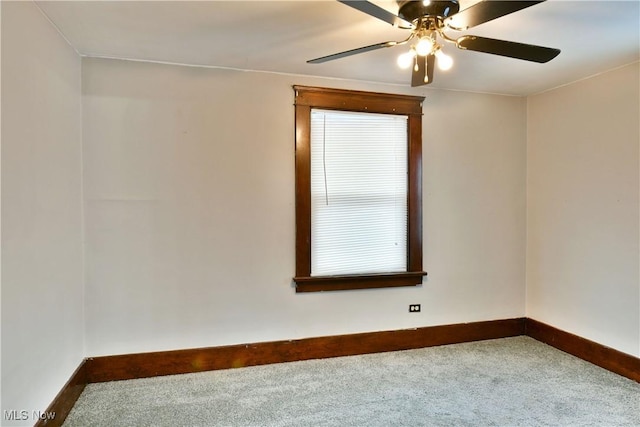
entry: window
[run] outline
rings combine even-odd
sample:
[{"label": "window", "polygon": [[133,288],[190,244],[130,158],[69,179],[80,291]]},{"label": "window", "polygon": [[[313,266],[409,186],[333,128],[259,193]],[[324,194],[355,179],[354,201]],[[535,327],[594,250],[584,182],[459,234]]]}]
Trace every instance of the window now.
[{"label": "window", "polygon": [[406,272],[407,198],[407,116],[311,109],[311,276],[400,272]]},{"label": "window", "polygon": [[305,292],[419,285],[426,274],[422,269],[421,137],[422,97],[350,91],[299,86],[294,85],[296,120],[296,274],[294,278],[297,292]]}]

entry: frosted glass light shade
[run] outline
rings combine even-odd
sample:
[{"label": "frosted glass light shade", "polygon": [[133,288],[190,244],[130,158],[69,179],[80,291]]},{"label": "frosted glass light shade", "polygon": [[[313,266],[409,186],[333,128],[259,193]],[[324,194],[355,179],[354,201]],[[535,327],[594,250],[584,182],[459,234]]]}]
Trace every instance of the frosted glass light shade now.
[{"label": "frosted glass light shade", "polygon": [[409,68],[413,63],[415,55],[415,51],[411,50],[409,51],[404,53],[398,56],[397,63],[400,68],[405,69]]},{"label": "frosted glass light shade", "polygon": [[434,46],[434,41],[429,37],[424,37],[419,40],[420,41],[416,44],[415,49],[418,55],[423,56],[430,54]]},{"label": "frosted glass light shade", "polygon": [[440,49],[435,52],[435,54],[437,61],[438,66],[441,70],[445,71],[451,69],[453,64],[453,60],[450,56],[445,54],[444,54]]}]

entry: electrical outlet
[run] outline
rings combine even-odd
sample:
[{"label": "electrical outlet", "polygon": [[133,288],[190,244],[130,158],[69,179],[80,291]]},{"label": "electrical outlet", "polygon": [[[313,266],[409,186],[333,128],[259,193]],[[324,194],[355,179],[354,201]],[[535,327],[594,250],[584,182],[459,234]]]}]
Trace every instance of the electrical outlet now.
[{"label": "electrical outlet", "polygon": [[410,304],[409,307],[409,312],[412,313],[420,312],[421,310],[421,305],[419,304]]}]

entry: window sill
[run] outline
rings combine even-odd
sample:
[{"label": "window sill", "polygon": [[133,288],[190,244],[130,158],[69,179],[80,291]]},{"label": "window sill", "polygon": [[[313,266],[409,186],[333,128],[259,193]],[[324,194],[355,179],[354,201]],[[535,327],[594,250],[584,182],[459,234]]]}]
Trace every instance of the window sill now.
[{"label": "window sill", "polygon": [[418,271],[414,272],[390,273],[362,275],[326,276],[296,277],[293,279],[296,284],[296,292],[310,292],[331,291],[378,288],[391,287],[416,286],[421,285],[423,278],[427,273],[423,271]]}]

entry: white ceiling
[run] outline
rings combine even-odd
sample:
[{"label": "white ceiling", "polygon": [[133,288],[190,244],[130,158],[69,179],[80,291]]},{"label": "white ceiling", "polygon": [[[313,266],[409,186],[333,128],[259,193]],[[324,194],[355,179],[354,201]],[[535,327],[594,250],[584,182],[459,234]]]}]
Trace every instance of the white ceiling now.
[{"label": "white ceiling", "polygon": [[[263,1],[37,1],[38,5],[81,55],[133,59],[340,78],[409,85],[411,71],[399,69],[395,62],[398,55],[407,49],[401,46],[369,52],[321,64],[306,64],[309,59],[384,41],[404,39],[409,31],[396,28],[336,1]],[[444,49],[455,59],[454,68],[446,72],[437,70],[432,87],[456,90],[521,95],[536,93],[637,61],[640,57],[640,1],[579,1],[551,0],[481,25],[463,33],[448,32],[452,35],[469,34],[558,48],[563,52],[546,65],[457,49],[448,43]],[[391,0],[373,1],[396,14],[398,6]],[[462,10],[478,0],[460,0]]]}]

